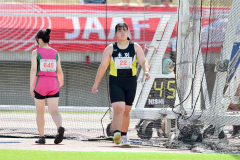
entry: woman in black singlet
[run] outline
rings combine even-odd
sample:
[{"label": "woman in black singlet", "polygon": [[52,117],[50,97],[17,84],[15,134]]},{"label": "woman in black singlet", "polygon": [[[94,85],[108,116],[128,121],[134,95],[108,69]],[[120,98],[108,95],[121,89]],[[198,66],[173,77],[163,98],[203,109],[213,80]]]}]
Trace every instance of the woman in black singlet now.
[{"label": "woman in black singlet", "polygon": [[130,144],[127,138],[127,133],[129,125],[130,120],[129,113],[132,107],[135,96],[137,84],[137,79],[136,75],[137,69],[136,67],[137,59],[142,67],[146,76],[146,80],[150,80],[149,68],[142,49],[139,44],[130,41],[128,37],[128,26],[124,23],[118,23],[115,28],[115,34],[118,40],[118,41],[114,43],[107,46],[104,51],[102,61],[99,67],[94,84],[92,90],[93,93],[98,93],[97,89],[100,82],[109,64],[110,64],[109,86],[111,103],[114,111],[114,117],[113,115],[112,125],[114,132],[114,140],[115,144],[119,144],[122,142],[123,145],[130,145]]}]

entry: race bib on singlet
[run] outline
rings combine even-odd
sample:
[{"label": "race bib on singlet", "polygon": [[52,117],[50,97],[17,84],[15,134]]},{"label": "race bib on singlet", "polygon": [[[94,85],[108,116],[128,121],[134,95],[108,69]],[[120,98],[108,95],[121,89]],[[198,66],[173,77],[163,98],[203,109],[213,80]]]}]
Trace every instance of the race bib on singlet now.
[{"label": "race bib on singlet", "polygon": [[131,69],[132,67],[132,57],[116,57],[115,60],[115,69]]},{"label": "race bib on singlet", "polygon": [[43,71],[56,71],[56,60],[52,59],[51,60],[47,59],[40,59],[40,70]]}]

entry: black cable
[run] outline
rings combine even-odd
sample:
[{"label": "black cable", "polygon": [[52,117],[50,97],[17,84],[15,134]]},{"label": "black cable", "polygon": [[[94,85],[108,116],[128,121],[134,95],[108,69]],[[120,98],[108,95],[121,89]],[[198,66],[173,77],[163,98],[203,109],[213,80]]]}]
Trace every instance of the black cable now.
[{"label": "black cable", "polygon": [[[201,88],[198,94],[198,96],[194,105],[193,111],[191,115],[190,117],[189,115],[189,117],[184,120],[186,120],[190,118],[193,114],[195,110],[196,104],[200,96],[201,90]],[[207,47],[206,56],[204,64],[206,64],[207,57],[208,51],[209,36],[209,34],[208,32]],[[210,2],[210,9],[209,22],[209,26],[208,31],[209,33],[210,26],[211,12],[211,4],[212,0]],[[200,55],[199,53],[201,50],[201,45],[199,45],[199,49],[197,57],[197,60],[199,55]],[[199,86],[202,86],[204,75],[204,73],[203,73],[201,81],[201,85]],[[201,16],[200,21],[202,17],[202,0],[201,2]],[[201,25],[200,26],[200,30],[199,34],[201,34]],[[201,117],[202,113],[201,113],[199,117],[197,119]],[[199,38],[200,40],[200,35]],[[199,23],[201,24],[201,22]]]},{"label": "black cable", "polygon": [[[201,91],[201,89],[198,94],[197,98],[194,105],[193,106],[193,110],[190,116],[186,118],[183,116],[184,120],[186,120],[192,117],[195,111],[197,101],[198,101]],[[202,0],[201,1],[201,11],[200,24],[199,39],[200,44],[201,42],[200,43],[201,38],[201,30],[202,26],[201,28],[202,20]],[[197,60],[200,54],[201,49],[201,45],[199,45],[198,52],[196,59]],[[196,77],[196,74],[195,74],[192,82],[191,93],[193,89],[192,86],[193,88],[193,83]],[[196,68],[198,63],[196,60],[195,67],[195,72],[193,73],[196,73]],[[201,85],[202,87],[203,77],[205,76],[202,76]]]},{"label": "black cable", "polygon": [[[105,113],[104,114],[102,118],[101,119],[101,123],[103,131],[103,137],[105,137],[105,132],[104,128],[103,123],[102,124],[103,119],[107,113],[110,109],[110,105],[111,107],[110,102],[109,87],[108,79],[108,75],[109,74],[105,73],[106,77],[105,75],[107,84],[107,89],[108,97],[109,107]],[[106,3],[106,32],[105,30],[106,36],[106,48],[108,43],[107,42],[107,16],[108,18],[107,11],[108,11],[107,8],[107,0]],[[108,69],[107,70],[108,72]]]},{"label": "black cable", "polygon": [[[177,105],[172,108],[175,108],[180,105],[187,100],[191,93],[194,79],[196,77],[194,77],[192,81],[191,89],[187,97]],[[187,32],[187,34],[190,29],[190,22],[188,26]],[[177,82],[176,84],[177,92],[179,93],[177,85]],[[179,12],[178,13],[178,22],[179,20]],[[184,40],[185,42],[187,38],[187,35]],[[179,7],[180,5],[180,0],[179,2]],[[185,46],[186,43],[184,43],[184,46]],[[178,95],[181,96],[181,94]],[[193,12],[193,7],[192,10]],[[177,10],[179,11],[179,9]],[[186,47],[182,47],[184,48]],[[174,113],[176,113],[175,111]],[[182,60],[182,57],[181,58]]]},{"label": "black cable", "polygon": [[[209,41],[210,35],[209,37],[210,27],[211,22],[212,8],[212,0],[210,0],[210,9],[209,22],[208,21],[209,25],[208,31],[207,46],[206,53],[204,65],[204,70],[206,68],[207,56],[208,55]],[[203,110],[202,111],[200,115],[197,119],[198,119],[202,116]],[[201,87],[202,86],[203,80],[204,75],[203,77],[202,75]],[[201,89],[202,91],[202,88]]]},{"label": "black cable", "polygon": [[[193,107],[193,110],[190,116],[186,118],[180,113],[176,113],[173,109],[183,103],[189,96],[192,91],[193,87],[193,83],[196,77],[196,74],[195,74],[193,79],[192,82],[191,90],[189,94],[186,99],[176,106],[172,108],[172,111],[176,114],[178,114],[182,116],[184,120],[186,120],[190,118],[191,118],[195,111],[196,105],[197,102],[200,96],[201,90],[200,88],[200,90],[197,97],[196,101]],[[209,34],[208,32],[207,48],[205,61],[204,66],[206,63],[208,51],[209,38]],[[201,13],[200,22],[201,20],[200,25],[200,30],[199,34],[201,34],[201,29],[202,17],[202,0],[201,3]],[[212,9],[211,3],[212,5],[212,0],[211,0],[210,5],[210,12],[209,21],[209,27],[210,26],[210,22],[211,22],[210,20],[212,12],[211,7]],[[199,45],[198,54],[197,53],[197,58],[198,60],[198,56],[200,55],[201,48],[201,45]],[[203,73],[201,81],[201,86],[202,86],[204,75]],[[195,72],[196,70],[197,62],[196,64],[195,62]],[[201,117],[202,113],[201,113],[199,117],[196,119],[199,119]],[[201,44],[200,39],[201,35],[199,37],[199,41]],[[178,14],[178,22],[179,20],[179,12]],[[209,31],[210,27],[208,29]],[[180,6],[180,1],[179,4]],[[179,118],[178,119],[179,121]]]},{"label": "black cable", "polygon": [[[173,110],[173,109],[182,104],[184,103],[182,102],[184,102],[188,99],[192,92],[193,84],[193,82],[195,78],[195,75],[194,78],[192,80],[191,89],[186,98],[179,103],[178,105],[174,106],[173,106],[172,110],[175,114],[179,114],[182,115],[182,113],[178,113]],[[190,27],[190,22],[188,25],[188,28],[186,32],[189,33]],[[180,93],[179,90],[178,86],[177,88],[177,84],[176,82],[177,93]],[[179,8],[178,10],[178,23],[179,21]],[[187,37],[187,34],[184,40],[186,42]],[[180,0],[179,1],[179,7],[181,5]],[[185,44],[184,42],[184,47],[182,48],[185,48],[186,43]],[[182,106],[181,108],[185,111],[185,110]],[[193,6],[192,8],[192,13],[193,11]],[[180,96],[181,96],[181,94],[177,94]],[[177,75],[175,76],[178,77]],[[175,73],[177,74],[177,72]],[[181,97],[180,99],[182,99]],[[182,60],[182,57],[181,58]]]},{"label": "black cable", "polygon": [[103,137],[107,137],[105,135],[105,133],[104,127],[102,121],[105,116],[110,109],[110,106],[104,114],[102,118],[101,119],[101,123],[103,131]]},{"label": "black cable", "polygon": [[[176,113],[173,109],[182,104],[184,103],[182,102],[185,102],[187,100],[191,93],[194,79],[192,81],[191,90],[186,98],[179,103],[178,105],[174,106],[173,105],[172,111],[176,114],[182,114],[180,113]],[[186,32],[189,33],[190,27],[190,22],[188,25],[188,28]],[[177,93],[181,93],[179,91],[179,89],[177,86],[177,82],[176,85]],[[178,9],[178,23],[179,21],[179,7]],[[180,0],[179,1],[179,5],[177,6],[180,6],[181,5]],[[184,40],[186,42],[187,36],[186,36]],[[184,43],[184,47],[182,48],[185,48],[185,45],[186,43]],[[176,77],[179,77],[177,75],[177,71],[176,73]],[[177,94],[180,96],[181,96],[181,94]],[[193,12],[193,8],[192,6],[192,10]],[[185,109],[183,108],[182,108],[183,110]],[[181,97],[180,99],[182,99]],[[181,58],[182,60],[182,57]]]}]

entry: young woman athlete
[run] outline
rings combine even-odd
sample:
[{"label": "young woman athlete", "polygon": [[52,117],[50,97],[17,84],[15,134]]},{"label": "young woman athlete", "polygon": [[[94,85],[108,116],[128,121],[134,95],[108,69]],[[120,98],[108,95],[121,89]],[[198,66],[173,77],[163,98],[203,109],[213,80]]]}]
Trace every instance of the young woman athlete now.
[{"label": "young woman athlete", "polygon": [[114,111],[114,117],[113,115],[112,125],[114,132],[114,143],[119,144],[122,142],[123,145],[130,145],[127,137],[127,133],[129,125],[130,120],[129,113],[131,109],[135,96],[137,84],[137,80],[136,73],[137,71],[136,66],[137,60],[138,60],[143,69],[146,76],[146,80],[150,80],[149,68],[142,49],[139,44],[129,41],[128,34],[128,26],[124,23],[118,23],[115,28],[115,34],[117,38],[117,42],[114,43],[107,46],[103,53],[103,57],[96,76],[95,82],[92,89],[93,94],[98,92],[97,88],[109,64],[110,64],[109,86],[111,103]]},{"label": "young woman athlete", "polygon": [[35,102],[37,114],[36,118],[39,134],[40,136],[36,143],[45,144],[44,130],[44,126],[45,122],[44,118],[45,108],[45,99],[47,99],[48,109],[51,116],[58,129],[58,133],[54,141],[55,144],[61,143],[63,139],[64,132],[64,128],[62,126],[62,118],[58,111],[59,91],[59,87],[63,86],[63,82],[64,78],[60,62],[60,57],[56,50],[50,47],[49,44],[51,29],[42,29],[36,34],[35,38],[38,44],[38,48],[32,52],[31,68],[30,77],[30,93],[32,97],[35,97]]}]

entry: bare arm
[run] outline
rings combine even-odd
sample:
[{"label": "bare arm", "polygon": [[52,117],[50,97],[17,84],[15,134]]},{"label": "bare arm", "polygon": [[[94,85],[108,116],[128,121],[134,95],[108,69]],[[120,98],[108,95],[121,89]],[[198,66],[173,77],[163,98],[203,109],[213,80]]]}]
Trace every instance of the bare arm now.
[{"label": "bare arm", "polygon": [[105,72],[108,67],[110,60],[111,55],[113,51],[113,47],[111,43],[108,47],[107,46],[103,53],[102,61],[98,69],[97,75],[96,76],[94,85],[92,91],[93,93],[97,93],[97,88]]},{"label": "bare arm", "polygon": [[139,61],[139,63],[143,69],[145,74],[147,78],[148,81],[150,79],[149,70],[149,66],[144,54],[144,53],[140,45],[136,43],[134,43],[134,46],[138,61]]},{"label": "bare arm", "polygon": [[34,91],[33,87],[33,84],[36,76],[37,68],[37,52],[35,49],[32,53],[31,63],[30,78],[30,93],[33,98],[34,96],[33,89]]},{"label": "bare arm", "polygon": [[57,74],[58,78],[60,85],[59,83],[60,86],[58,87],[62,87],[64,84],[64,77],[61,65],[60,59],[60,55],[58,54],[57,66],[56,70],[57,68]]}]

